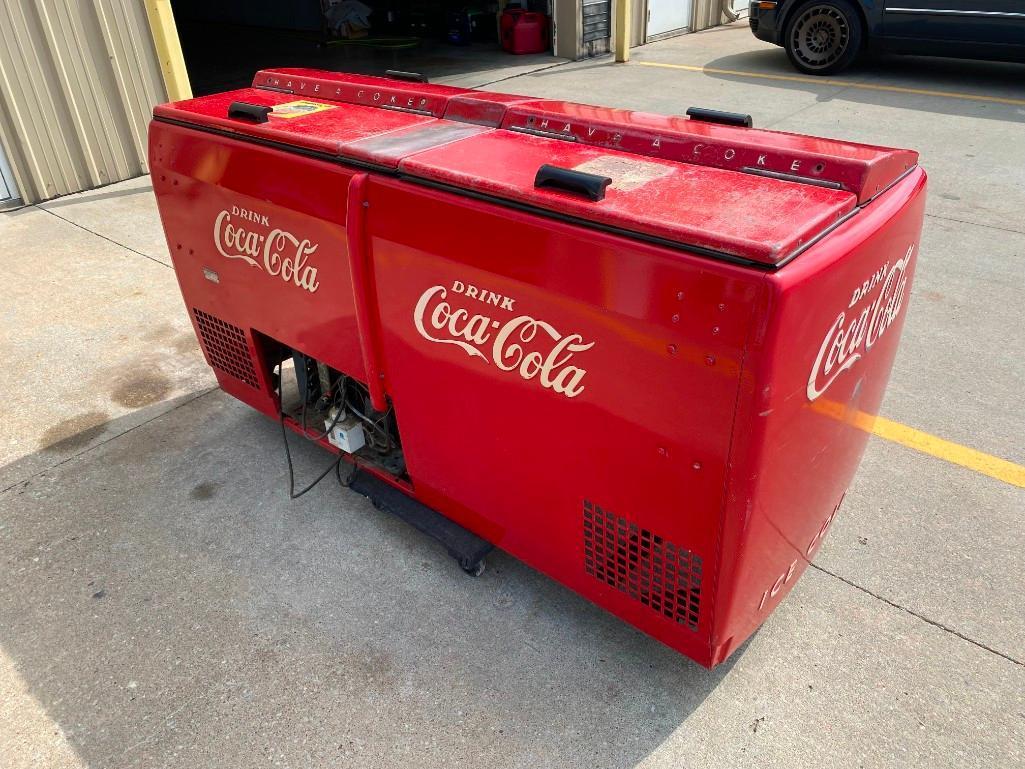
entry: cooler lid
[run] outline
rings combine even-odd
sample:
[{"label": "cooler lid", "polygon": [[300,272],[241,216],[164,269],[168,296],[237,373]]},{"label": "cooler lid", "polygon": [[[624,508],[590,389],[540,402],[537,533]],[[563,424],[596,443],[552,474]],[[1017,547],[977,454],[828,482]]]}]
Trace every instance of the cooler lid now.
[{"label": "cooler lid", "polygon": [[[245,137],[274,142],[292,148],[297,148],[394,169],[405,154],[440,145],[491,129],[485,126],[445,120],[415,111],[342,103],[327,98],[308,96],[297,99],[295,94],[261,88],[248,88],[157,106],[154,111],[155,117]],[[447,101],[435,107],[443,113]]]},{"label": "cooler lid", "polygon": [[857,195],[859,203],[864,203],[886,188],[917,163],[918,153],[911,151],[713,122],[717,119],[748,117],[705,110],[693,110],[697,118],[663,115],[550,100],[534,100],[508,105],[502,124],[505,129],[547,135],[654,157],[778,177],[850,191]]},{"label": "cooler lid", "polygon": [[399,173],[454,188],[539,208],[601,226],[766,265],[778,265],[855,209],[858,200],[851,192],[746,173],[667,160],[526,133],[499,130],[478,134],[452,145],[430,149],[406,157],[399,164]]},{"label": "cooler lid", "polygon": [[271,69],[256,73],[254,87],[158,106],[155,117],[365,165],[589,223],[750,263],[779,265],[902,176],[918,159],[914,152],[750,128],[750,118],[700,109],[688,119],[429,84],[412,75],[397,79],[298,69]]}]

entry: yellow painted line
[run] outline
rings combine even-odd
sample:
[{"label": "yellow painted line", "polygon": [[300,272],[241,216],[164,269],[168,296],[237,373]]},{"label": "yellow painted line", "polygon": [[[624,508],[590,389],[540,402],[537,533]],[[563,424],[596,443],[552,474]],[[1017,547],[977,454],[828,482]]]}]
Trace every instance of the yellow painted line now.
[{"label": "yellow painted line", "polygon": [[945,91],[865,83],[825,78],[775,74],[726,69],[702,66],[664,63],[660,62],[641,61],[633,63],[643,66],[667,68],[699,73],[738,76],[759,79],[804,83],[814,85],[828,85],[865,90],[905,94],[931,96],[981,102],[1025,106],[1025,99],[970,94],[961,92]]},{"label": "yellow painted line", "polygon": [[872,430],[873,434],[885,439],[966,468],[1017,487],[1025,488],[1025,467],[992,455],[987,454],[878,416]]},{"label": "yellow painted line", "polygon": [[859,429],[881,438],[1015,486],[1025,489],[1025,466],[964,446],[885,418],[869,414],[859,410],[849,410],[845,404],[823,398],[811,404],[810,408],[816,412],[837,420],[846,422]]}]

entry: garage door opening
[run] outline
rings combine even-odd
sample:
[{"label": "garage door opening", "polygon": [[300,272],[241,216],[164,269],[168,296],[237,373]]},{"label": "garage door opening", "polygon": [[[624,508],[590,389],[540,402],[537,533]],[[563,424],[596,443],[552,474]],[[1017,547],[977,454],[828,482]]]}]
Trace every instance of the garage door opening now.
[{"label": "garage door opening", "polygon": [[388,69],[422,73],[432,81],[473,88],[565,61],[552,55],[551,0],[483,0],[477,4],[458,0],[254,0],[243,3],[220,3],[209,0],[171,0],[193,93],[197,96],[247,86],[258,69],[270,67],[307,67],[366,74],[382,74]]}]

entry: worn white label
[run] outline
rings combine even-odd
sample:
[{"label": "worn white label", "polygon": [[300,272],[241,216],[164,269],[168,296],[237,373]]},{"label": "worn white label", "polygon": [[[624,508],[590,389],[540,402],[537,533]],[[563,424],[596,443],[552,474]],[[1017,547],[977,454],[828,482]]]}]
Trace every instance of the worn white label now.
[{"label": "worn white label", "polygon": [[913,258],[915,247],[913,243],[903,257],[892,264],[886,263],[853,290],[848,308],[840,312],[825,334],[808,379],[807,394],[809,401],[814,401],[824,393],[840,375],[854,366],[885,333],[898,316],[903,306],[907,282],[907,274]]},{"label": "worn white label", "polygon": [[672,171],[672,166],[647,161],[639,159],[610,156],[602,156],[584,162],[574,167],[574,170],[611,178],[613,180],[609,188],[624,191],[634,190],[652,181],[669,175]]}]

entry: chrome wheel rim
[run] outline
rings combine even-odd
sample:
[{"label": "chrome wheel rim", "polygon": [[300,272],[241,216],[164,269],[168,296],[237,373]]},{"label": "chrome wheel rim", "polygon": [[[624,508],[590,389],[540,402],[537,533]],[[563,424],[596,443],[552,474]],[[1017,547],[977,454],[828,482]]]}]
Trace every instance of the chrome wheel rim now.
[{"label": "chrome wheel rim", "polygon": [[819,69],[832,65],[843,56],[850,44],[850,29],[846,16],[835,7],[830,5],[817,5],[809,8],[801,14],[792,28],[791,39],[791,48],[797,59],[808,68]]}]

